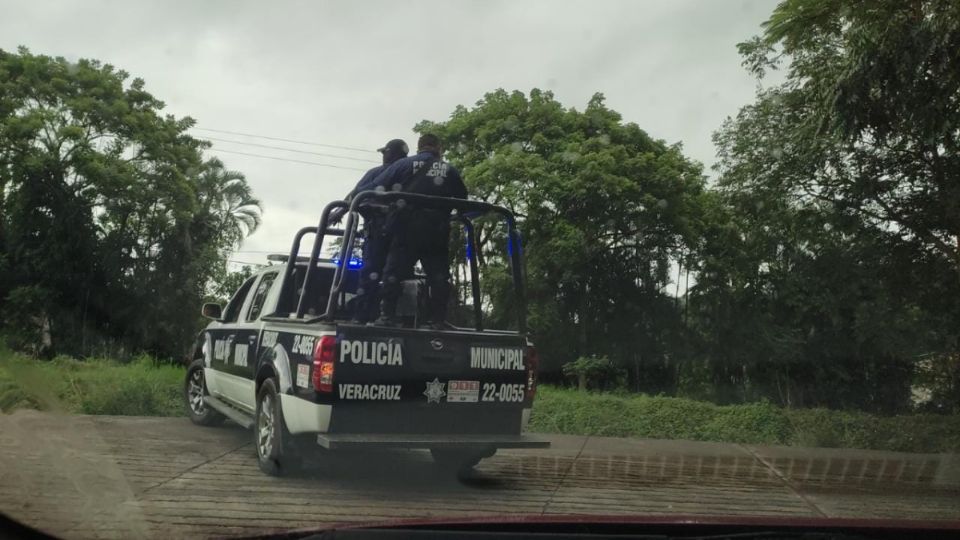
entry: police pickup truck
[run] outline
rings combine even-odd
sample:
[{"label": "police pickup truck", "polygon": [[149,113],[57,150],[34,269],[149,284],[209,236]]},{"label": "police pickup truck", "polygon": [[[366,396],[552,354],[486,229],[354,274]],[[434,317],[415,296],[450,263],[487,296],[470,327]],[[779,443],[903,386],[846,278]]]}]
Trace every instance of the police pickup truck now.
[{"label": "police pickup truck", "polygon": [[[240,287],[226,306],[204,304],[203,315],[213,320],[199,336],[194,359],[186,374],[185,397],[192,422],[210,426],[228,419],[253,430],[259,465],[266,474],[279,475],[296,470],[306,452],[366,447],[428,448],[439,465],[459,471],[473,466],[500,448],[543,448],[549,444],[522,434],[530,415],[537,382],[538,355],[527,338],[520,239],[513,216],[507,209],[485,203],[408,194],[363,192],[350,202],[334,201],[324,209],[318,227],[304,227],[296,235],[288,256],[271,257],[284,263],[263,268]],[[419,328],[418,306],[425,287],[419,278],[406,282],[400,310],[407,323],[401,328],[351,324],[350,319],[362,262],[351,258],[359,220],[358,208],[379,206],[382,210],[398,203],[448,210],[465,233],[472,298],[472,327]],[[499,216],[506,226],[507,249],[516,295],[517,328],[511,331],[484,329],[473,220]],[[326,236],[342,236],[339,256],[329,259],[319,257]],[[334,207],[347,210],[344,229],[332,229],[327,222]],[[301,241],[308,234],[314,235],[311,257],[298,257]]]}]

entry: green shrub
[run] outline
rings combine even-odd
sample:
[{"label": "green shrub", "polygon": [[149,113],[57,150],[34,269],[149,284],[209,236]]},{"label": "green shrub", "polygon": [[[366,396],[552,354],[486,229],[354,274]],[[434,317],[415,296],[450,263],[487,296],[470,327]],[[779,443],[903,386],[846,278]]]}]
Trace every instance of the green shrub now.
[{"label": "green shrub", "polygon": [[581,357],[576,360],[563,365],[562,370],[565,376],[576,382],[580,391],[589,388],[609,390],[625,387],[626,381],[626,371],[606,357]]},{"label": "green shrub", "polygon": [[722,406],[687,399],[656,396],[587,392],[540,385],[529,428],[535,432],[728,442],[752,444],[772,444],[817,447],[840,447],[919,452],[948,452],[960,449],[960,416],[911,415],[885,418],[857,412],[834,411],[825,409],[787,410],[765,402],[740,405]]},{"label": "green shrub", "polygon": [[126,365],[103,359],[78,360],[65,356],[59,356],[50,361],[32,360],[0,349],[0,409],[6,412],[20,408],[32,408],[86,414],[177,416],[185,413],[181,395],[184,373],[182,367],[159,364],[149,357],[140,357]]},{"label": "green shrub", "polygon": [[41,407],[40,403],[32,396],[21,388],[11,374],[0,368],[0,411],[14,410],[24,408],[36,409]]},{"label": "green shrub", "polygon": [[866,414],[822,409],[808,409],[788,411],[793,430],[790,443],[801,446],[847,447],[884,449],[897,451],[938,452],[954,451],[960,447],[960,415],[933,415],[927,414],[880,417]]},{"label": "green shrub", "polygon": [[779,444],[787,440],[790,433],[790,423],[784,410],[767,402],[761,402],[734,406],[717,407],[718,412],[700,431],[703,440],[709,440],[758,444]]}]

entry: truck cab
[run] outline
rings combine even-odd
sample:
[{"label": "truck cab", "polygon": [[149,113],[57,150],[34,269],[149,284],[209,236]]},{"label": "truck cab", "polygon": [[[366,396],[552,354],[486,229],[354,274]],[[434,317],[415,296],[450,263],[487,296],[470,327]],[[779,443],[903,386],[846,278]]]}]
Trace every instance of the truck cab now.
[{"label": "truck cab", "polygon": [[[484,203],[406,194],[360,193],[350,205],[338,200],[325,207],[318,226],[300,229],[287,256],[270,256],[278,264],[261,269],[238,289],[226,306],[204,305],[204,315],[213,319],[200,336],[196,357],[188,370],[184,393],[192,421],[206,426],[229,419],[254,431],[260,468],[270,474],[284,474],[296,469],[303,455],[316,449],[339,450],[361,447],[429,448],[438,464],[459,470],[468,469],[500,448],[543,448],[549,443],[524,435],[535,395],[538,363],[536,353],[526,334],[524,315],[519,316],[517,331],[484,329],[471,216],[494,213],[504,218],[510,240],[509,254],[517,293],[523,295],[519,237],[509,210]],[[417,278],[405,284],[405,299],[400,308],[408,323],[400,328],[355,324],[350,322],[362,261],[352,258],[358,223],[358,209],[365,199],[380,204],[403,202],[450,209],[452,218],[466,231],[474,321],[471,327],[424,328],[418,324],[422,285]],[[342,237],[339,256],[327,259],[319,257],[325,235]],[[339,206],[348,210],[343,230],[334,229],[327,224],[329,212]],[[311,257],[298,256],[303,237],[314,234]]]}]

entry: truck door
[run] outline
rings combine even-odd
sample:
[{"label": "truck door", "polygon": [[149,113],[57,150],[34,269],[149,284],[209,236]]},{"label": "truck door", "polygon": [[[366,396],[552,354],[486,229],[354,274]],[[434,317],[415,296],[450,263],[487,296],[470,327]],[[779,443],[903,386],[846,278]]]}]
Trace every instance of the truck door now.
[{"label": "truck door", "polygon": [[209,363],[205,375],[209,391],[214,395],[232,401],[235,394],[235,385],[232,380],[231,366],[234,347],[237,337],[237,325],[242,309],[246,303],[257,277],[251,277],[241,285],[225,308],[221,320],[207,329],[207,337],[209,345]]},{"label": "truck door", "polygon": [[244,305],[241,316],[234,326],[235,332],[230,353],[230,362],[226,369],[234,383],[235,392],[229,397],[238,405],[251,411],[255,411],[255,372],[258,346],[263,323],[260,320],[267,298],[280,271],[270,271],[261,274],[251,289],[248,302]]}]

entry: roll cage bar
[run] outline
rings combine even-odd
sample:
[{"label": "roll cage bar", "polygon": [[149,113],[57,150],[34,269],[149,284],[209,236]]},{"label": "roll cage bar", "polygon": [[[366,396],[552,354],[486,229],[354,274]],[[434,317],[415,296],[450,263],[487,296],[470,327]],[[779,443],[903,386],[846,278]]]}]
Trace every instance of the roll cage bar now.
[{"label": "roll cage bar", "polygon": [[[431,196],[402,192],[386,192],[364,191],[355,195],[351,201],[338,200],[325,205],[317,227],[304,227],[295,234],[286,266],[282,293],[288,294],[298,260],[298,255],[303,237],[312,232],[315,236],[301,291],[295,311],[290,318],[302,320],[314,289],[323,241],[328,235],[343,237],[325,312],[319,317],[333,322],[339,304],[347,269],[357,236],[358,211],[361,207],[384,206],[401,201],[419,208],[456,211],[450,220],[460,223],[464,228],[467,240],[466,248],[471,280],[471,291],[473,302],[474,325],[477,331],[483,331],[481,295],[477,257],[477,241],[473,219],[490,213],[502,217],[507,227],[508,238],[507,247],[518,310],[518,328],[521,333],[526,333],[526,308],[521,241],[514,214],[504,207],[484,202]],[[347,209],[346,222],[343,229],[330,228],[328,221],[331,211],[337,208]]]}]

